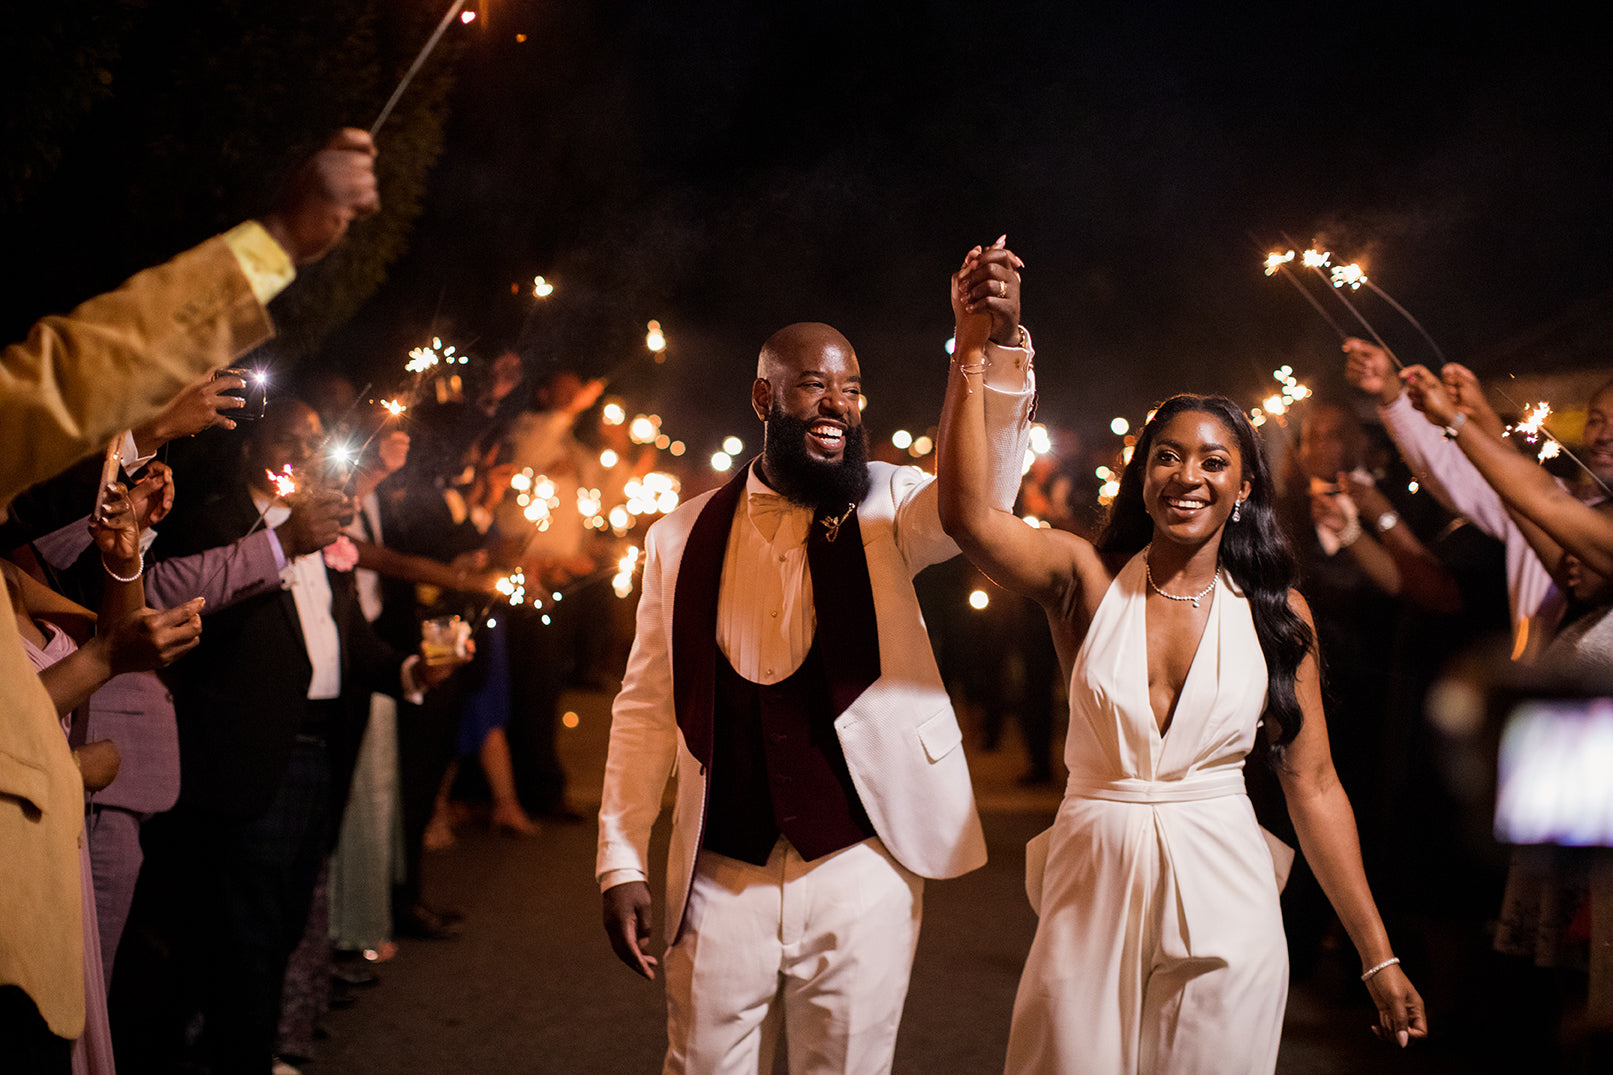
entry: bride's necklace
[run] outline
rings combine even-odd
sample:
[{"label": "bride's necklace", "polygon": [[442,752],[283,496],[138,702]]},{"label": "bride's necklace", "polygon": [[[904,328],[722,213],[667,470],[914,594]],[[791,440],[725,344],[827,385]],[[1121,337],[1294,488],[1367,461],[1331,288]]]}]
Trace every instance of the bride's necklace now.
[{"label": "bride's necklace", "polygon": [[1220,566],[1217,562],[1216,573],[1212,575],[1210,582],[1198,593],[1190,595],[1177,595],[1163,590],[1155,581],[1152,575],[1149,560],[1151,545],[1144,551],[1145,565],[1145,577],[1150,588],[1159,595],[1173,601],[1184,602],[1191,601],[1194,608],[1198,608],[1201,600],[1211,592],[1215,586]]}]

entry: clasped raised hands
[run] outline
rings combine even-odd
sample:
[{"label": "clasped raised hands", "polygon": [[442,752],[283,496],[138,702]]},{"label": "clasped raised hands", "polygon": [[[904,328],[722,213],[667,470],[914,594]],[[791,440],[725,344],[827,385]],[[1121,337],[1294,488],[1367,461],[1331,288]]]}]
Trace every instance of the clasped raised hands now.
[{"label": "clasped raised hands", "polygon": [[1025,263],[1006,247],[1006,236],[1001,236],[992,246],[984,248],[977,246],[969,252],[951,282],[951,300],[957,328],[954,353],[960,355],[983,346],[989,340],[1005,346],[1013,346],[1019,343],[1021,270]]}]

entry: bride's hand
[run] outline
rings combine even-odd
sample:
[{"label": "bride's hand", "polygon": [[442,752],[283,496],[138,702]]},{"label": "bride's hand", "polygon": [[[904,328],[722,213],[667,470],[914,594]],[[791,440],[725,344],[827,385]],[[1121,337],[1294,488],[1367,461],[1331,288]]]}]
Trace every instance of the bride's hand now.
[{"label": "bride's hand", "polygon": [[1372,1028],[1374,1035],[1385,1041],[1396,1041],[1403,1049],[1411,1039],[1426,1038],[1428,1031],[1423,1000],[1397,963],[1384,968],[1367,980],[1366,984],[1378,1013],[1378,1021]]},{"label": "bride's hand", "polygon": [[954,353],[960,355],[982,348],[989,339],[1006,346],[1019,344],[1020,286],[1019,270],[1025,263],[1006,248],[1006,236],[1002,236],[989,248],[976,247],[969,252],[959,270],[952,277],[952,302],[957,331]]}]

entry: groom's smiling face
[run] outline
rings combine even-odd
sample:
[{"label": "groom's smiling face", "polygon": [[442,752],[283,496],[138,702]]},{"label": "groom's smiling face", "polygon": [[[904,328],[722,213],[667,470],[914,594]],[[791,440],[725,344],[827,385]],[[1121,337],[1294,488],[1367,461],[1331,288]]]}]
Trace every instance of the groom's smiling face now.
[{"label": "groom's smiling face", "polygon": [[866,435],[862,426],[860,369],[855,352],[841,334],[826,325],[804,324],[781,329],[764,347],[753,392],[753,406],[766,425],[762,472],[767,482],[791,500],[814,507],[824,504],[859,503],[868,489]]}]

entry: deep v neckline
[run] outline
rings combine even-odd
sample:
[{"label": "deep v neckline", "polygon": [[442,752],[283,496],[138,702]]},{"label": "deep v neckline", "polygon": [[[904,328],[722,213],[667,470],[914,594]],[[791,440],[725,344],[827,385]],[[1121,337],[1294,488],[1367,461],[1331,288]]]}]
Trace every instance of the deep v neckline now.
[{"label": "deep v neckline", "polygon": [[1206,639],[1213,619],[1219,615],[1221,577],[1219,567],[1215,576],[1215,584],[1208,595],[1211,601],[1209,611],[1202,625],[1187,672],[1173,700],[1163,728],[1154,709],[1149,677],[1151,650],[1150,652],[1147,612],[1149,590],[1146,585],[1140,590],[1142,653],[1142,679],[1149,724],[1157,742],[1162,743],[1175,724],[1176,712],[1193,682],[1202,657]]}]

